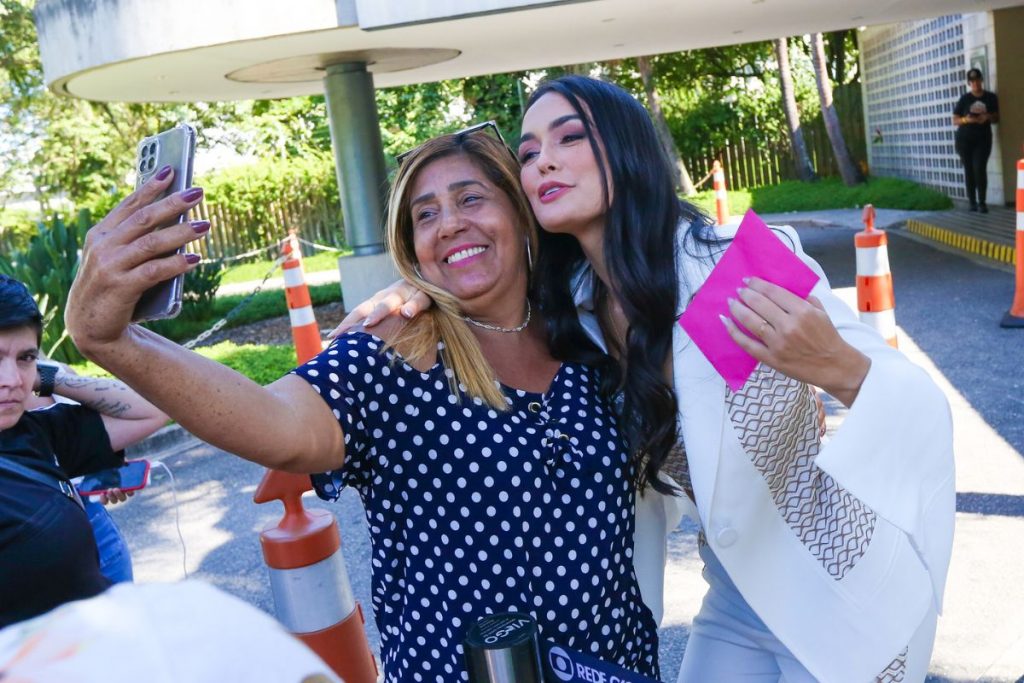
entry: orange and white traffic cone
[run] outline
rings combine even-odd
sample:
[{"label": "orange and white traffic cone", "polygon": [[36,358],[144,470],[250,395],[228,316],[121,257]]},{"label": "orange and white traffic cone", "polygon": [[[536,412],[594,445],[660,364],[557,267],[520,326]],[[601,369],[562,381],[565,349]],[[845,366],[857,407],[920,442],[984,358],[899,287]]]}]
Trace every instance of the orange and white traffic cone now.
[{"label": "orange and white traffic cone", "polygon": [[304,363],[322,351],[320,332],[315,317],[308,287],[305,281],[299,244],[294,231],[290,231],[283,248],[286,258],[282,265],[285,287],[285,292],[298,364]]},{"label": "orange and white traffic cone", "polygon": [[347,683],[376,683],[378,676],[377,666],[366,637],[361,606],[354,599],[340,547],[340,538],[336,517],[324,510],[306,510],[301,501],[302,493],[312,488],[309,476],[268,470],[254,495],[254,503],[282,500],[286,513],[276,526],[267,526],[259,536],[269,573],[277,620],[308,646]]},{"label": "orange and white traffic cone", "polygon": [[[364,631],[365,620],[360,606],[354,599],[340,547],[341,543],[337,522],[333,515],[323,510],[306,510],[301,501],[302,494],[312,488],[309,476],[268,469],[257,489],[253,501],[258,504],[280,499],[285,507],[285,515],[276,526],[267,527],[259,536],[269,573],[276,615],[281,623],[315,652],[347,683],[375,683],[379,674]],[[305,363],[323,350],[309,292],[304,278],[298,241],[292,230],[283,248],[286,258],[283,264],[286,296],[298,363]]]},{"label": "orange and white traffic cone", "polygon": [[1016,219],[1016,273],[1015,294],[1013,303],[1001,322],[1001,327],[1008,328],[1024,328],[1024,159],[1017,161]]},{"label": "orange and white traffic cone", "polygon": [[713,163],[713,185],[716,203],[717,225],[723,225],[729,221],[729,213],[728,202],[724,169],[721,163],[717,159]]},{"label": "orange and white traffic cone", "polygon": [[885,231],[875,229],[875,208],[869,204],[864,207],[863,216],[865,230],[855,235],[856,258],[856,280],[859,317],[861,321],[874,329],[893,347],[897,347],[897,334],[894,309],[895,303],[892,277],[887,252],[887,235]]}]

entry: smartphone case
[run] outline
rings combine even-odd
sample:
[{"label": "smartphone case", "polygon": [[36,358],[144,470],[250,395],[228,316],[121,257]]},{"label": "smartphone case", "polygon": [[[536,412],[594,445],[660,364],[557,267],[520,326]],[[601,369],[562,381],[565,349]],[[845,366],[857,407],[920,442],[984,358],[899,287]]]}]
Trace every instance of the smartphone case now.
[{"label": "smartphone case", "polygon": [[[143,488],[148,484],[150,468],[150,461],[143,459],[137,460],[126,460],[123,466],[89,474],[83,476],[76,486],[80,495],[84,496],[101,494],[113,488],[117,488],[125,492],[139,490]],[[134,475],[128,480],[124,479],[122,473],[127,472],[129,467]],[[141,468],[141,475],[137,472]]]},{"label": "smartphone case", "polygon": [[[139,143],[136,164],[137,179],[136,189],[150,180],[155,173],[165,166],[170,165],[174,171],[174,178],[162,197],[185,190],[192,185],[193,166],[196,132],[192,126],[184,123],[171,129],[146,138]],[[181,310],[184,280],[184,274],[156,285],[147,290],[136,305],[132,318],[135,322],[175,317]],[[187,219],[187,214],[179,218],[179,223]],[[178,253],[184,253],[183,247]]]}]

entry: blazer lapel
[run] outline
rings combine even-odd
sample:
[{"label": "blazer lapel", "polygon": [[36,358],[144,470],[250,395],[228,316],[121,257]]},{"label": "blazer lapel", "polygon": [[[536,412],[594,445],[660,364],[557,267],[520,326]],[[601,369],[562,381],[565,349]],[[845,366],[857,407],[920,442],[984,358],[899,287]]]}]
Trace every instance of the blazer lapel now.
[{"label": "blazer lapel", "polygon": [[725,382],[681,327],[677,323],[673,335],[674,355],[673,378],[679,406],[679,422],[697,506],[703,523],[708,522],[716,479],[725,419]]}]

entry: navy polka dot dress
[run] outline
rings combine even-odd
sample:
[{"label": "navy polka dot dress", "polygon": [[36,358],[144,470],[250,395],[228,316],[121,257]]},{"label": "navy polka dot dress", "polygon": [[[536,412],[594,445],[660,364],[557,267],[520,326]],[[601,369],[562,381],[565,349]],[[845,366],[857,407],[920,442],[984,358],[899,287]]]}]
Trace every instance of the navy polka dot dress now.
[{"label": "navy polka dot dress", "polygon": [[386,682],[467,681],[461,645],[468,627],[486,614],[526,610],[537,618],[542,637],[653,677],[658,677],[656,625],[640,595],[633,569],[634,490],[627,455],[607,405],[598,397],[596,372],[579,364],[563,363],[546,394],[505,389],[510,409],[501,413],[462,393],[461,402],[448,389],[448,372],[440,362],[423,374],[388,351],[381,355],[382,341],[362,331],[342,336],[313,360],[296,370],[327,402],[345,432],[346,460],[342,469],[312,477],[317,493],[324,499],[336,499],[342,486],[356,487],[365,508],[372,548],[372,603],[381,638],[381,659]]}]

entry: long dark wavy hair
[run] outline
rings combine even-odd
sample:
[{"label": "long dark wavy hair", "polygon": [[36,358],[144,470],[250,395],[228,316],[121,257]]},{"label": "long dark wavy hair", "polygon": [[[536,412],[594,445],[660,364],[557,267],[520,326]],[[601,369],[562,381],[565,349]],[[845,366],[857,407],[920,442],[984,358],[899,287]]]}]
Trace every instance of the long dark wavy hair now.
[{"label": "long dark wavy hair", "polygon": [[[572,74],[541,83],[528,100],[527,109],[547,93],[563,95],[581,118],[602,175],[606,211],[603,245],[610,284],[595,277],[575,237],[542,231],[539,263],[536,272],[537,295],[546,319],[554,356],[602,366],[604,394],[623,393],[619,424],[631,449],[637,488],[649,485],[661,493],[678,493],[656,476],[678,440],[677,401],[672,387],[664,375],[672,349],[672,332],[680,306],[677,268],[679,231],[682,225],[698,243],[713,243],[709,220],[698,209],[676,197],[670,168],[646,109],[628,93],[614,84]],[[581,272],[592,281],[596,311],[610,349],[618,351],[619,363],[606,356],[598,358],[578,319],[572,289]],[[623,348],[616,348],[610,324],[611,296],[618,301],[629,324]]]}]

